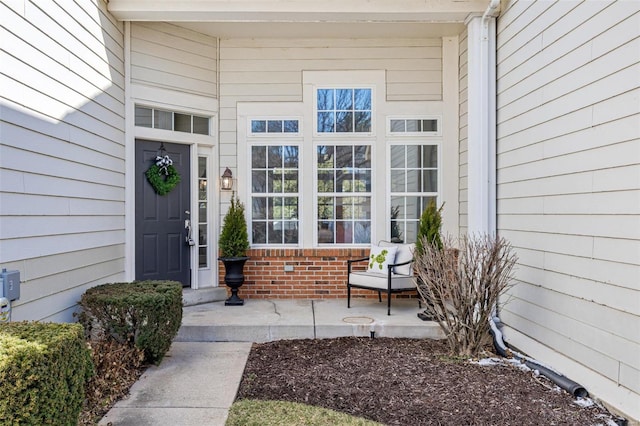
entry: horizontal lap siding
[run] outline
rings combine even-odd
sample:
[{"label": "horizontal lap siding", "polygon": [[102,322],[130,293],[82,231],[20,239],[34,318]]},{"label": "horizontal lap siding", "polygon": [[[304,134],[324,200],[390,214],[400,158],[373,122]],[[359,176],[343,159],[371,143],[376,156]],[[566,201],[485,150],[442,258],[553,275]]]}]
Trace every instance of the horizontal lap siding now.
[{"label": "horizontal lap siding", "polygon": [[518,1],[509,3],[498,21],[498,226],[500,234],[510,240],[520,257],[517,273],[518,285],[512,290],[511,301],[502,309],[501,316],[508,327],[506,337],[526,352],[557,357],[543,360],[566,372],[574,372],[587,389],[624,412],[640,418],[640,357],[640,250],[640,5],[636,2],[540,2]]},{"label": "horizontal lap siding", "polygon": [[302,70],[386,70],[387,86],[387,100],[442,100],[442,39],[227,39],[221,39],[220,44],[220,132],[221,164],[233,165],[244,159],[236,159],[236,103],[242,101],[302,101]]},{"label": "horizontal lap siding", "polygon": [[20,270],[21,276],[21,298],[13,303],[12,319],[71,321],[78,299],[87,288],[105,282],[120,280],[124,277],[124,58],[122,25],[109,16],[104,1],[30,2],[17,0],[0,4],[0,19],[2,23],[1,81],[0,210],[0,262],[4,268]]},{"label": "horizontal lap siding", "polygon": [[217,42],[215,38],[167,23],[149,22],[133,22],[131,26],[131,80],[133,84],[137,84],[161,88],[210,97],[217,97],[216,80],[216,58]]}]

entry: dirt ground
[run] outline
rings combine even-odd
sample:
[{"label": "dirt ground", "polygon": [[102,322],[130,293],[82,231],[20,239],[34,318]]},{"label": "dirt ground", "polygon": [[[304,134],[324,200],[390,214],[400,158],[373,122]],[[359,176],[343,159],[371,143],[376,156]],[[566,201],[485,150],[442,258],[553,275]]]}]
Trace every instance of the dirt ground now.
[{"label": "dirt ground", "polygon": [[381,338],[340,338],[317,340],[286,340],[254,345],[250,354],[237,398],[293,401],[332,409],[391,425],[615,425],[612,415],[599,405],[578,404],[574,397],[563,391],[546,379],[509,363],[485,366],[447,356],[447,348],[443,341]]}]

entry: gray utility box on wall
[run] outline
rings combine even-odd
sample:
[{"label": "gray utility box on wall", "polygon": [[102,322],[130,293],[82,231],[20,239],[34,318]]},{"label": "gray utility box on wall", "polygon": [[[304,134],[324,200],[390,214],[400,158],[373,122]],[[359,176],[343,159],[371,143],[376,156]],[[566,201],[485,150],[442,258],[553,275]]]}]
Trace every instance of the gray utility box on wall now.
[{"label": "gray utility box on wall", "polygon": [[1,285],[0,286],[0,297],[4,297],[12,301],[20,298],[20,272],[17,270],[8,270],[4,268],[0,274]]}]

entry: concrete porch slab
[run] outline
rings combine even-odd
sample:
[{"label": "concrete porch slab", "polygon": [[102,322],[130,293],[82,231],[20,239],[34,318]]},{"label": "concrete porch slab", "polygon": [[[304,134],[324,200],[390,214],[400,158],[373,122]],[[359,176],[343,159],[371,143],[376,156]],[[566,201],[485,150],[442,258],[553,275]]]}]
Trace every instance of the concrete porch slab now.
[{"label": "concrete porch slab", "polygon": [[223,341],[262,342],[285,339],[326,338],[353,336],[369,337],[374,330],[376,337],[443,338],[442,332],[436,323],[420,321],[416,314],[421,311],[416,300],[401,299],[392,301],[391,316],[386,315],[386,300],[381,303],[374,299],[352,299],[351,308],[347,308],[345,299],[302,300],[282,299],[265,300],[260,299],[246,299],[244,306],[225,306],[224,301],[184,307],[182,326],[175,340],[179,342],[219,342]]}]

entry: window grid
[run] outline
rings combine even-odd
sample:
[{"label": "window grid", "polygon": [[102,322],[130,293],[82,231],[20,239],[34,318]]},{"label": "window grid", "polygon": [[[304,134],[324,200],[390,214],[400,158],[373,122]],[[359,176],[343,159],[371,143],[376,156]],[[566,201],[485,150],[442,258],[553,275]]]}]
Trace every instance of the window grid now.
[{"label": "window grid", "polygon": [[318,145],[316,151],[316,162],[317,170],[316,179],[317,201],[317,244],[367,244],[371,242],[371,186],[372,182],[371,145]]},{"label": "window grid", "polygon": [[423,145],[391,145],[390,150],[390,185],[391,189],[390,198],[390,236],[392,241],[397,242],[411,243],[416,241],[420,218],[429,201],[438,197],[438,146],[434,144],[425,144]]},{"label": "window grid", "polygon": [[197,219],[198,227],[198,250],[199,268],[206,268],[209,266],[208,257],[208,204],[208,196],[207,157],[198,157],[198,215]]},{"label": "window grid", "polygon": [[251,230],[253,244],[299,244],[299,219],[298,215],[299,185],[299,148],[295,145],[252,145],[251,150]]},{"label": "window grid", "polygon": [[135,105],[135,126],[175,131],[196,134],[209,135],[209,125],[210,119],[206,117],[165,110],[144,107]]},{"label": "window grid", "polygon": [[323,88],[316,91],[316,131],[319,134],[336,133],[372,133],[372,88]]}]

